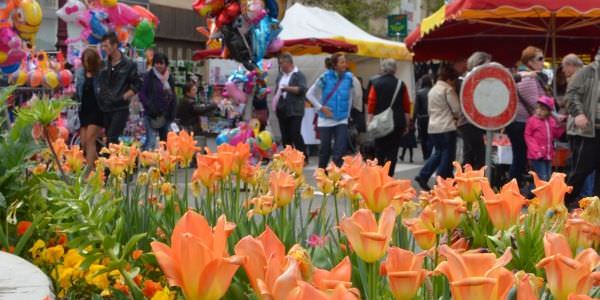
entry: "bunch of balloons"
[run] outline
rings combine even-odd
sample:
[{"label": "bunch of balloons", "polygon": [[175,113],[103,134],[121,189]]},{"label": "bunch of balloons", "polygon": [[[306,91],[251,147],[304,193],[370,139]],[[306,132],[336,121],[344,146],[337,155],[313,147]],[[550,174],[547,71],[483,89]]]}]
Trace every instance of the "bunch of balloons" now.
[{"label": "bunch of balloons", "polygon": [[250,71],[248,71],[241,67],[234,71],[232,73],[228,78],[224,86],[224,93],[221,95],[238,103],[246,103],[247,99],[247,95],[255,95],[260,98],[264,97],[271,91],[267,86],[267,79],[268,71],[271,66],[269,63],[263,62],[261,67]]},{"label": "bunch of balloons", "polygon": [[66,88],[70,86],[73,79],[73,75],[69,70],[64,68],[64,59],[61,53],[58,54],[56,58],[49,58],[46,52],[42,51],[34,55],[27,57],[25,61],[18,70],[9,75],[9,83],[20,86],[27,85],[34,88],[42,86],[46,88],[53,89],[61,87]]},{"label": "bunch of balloons", "polygon": [[89,6],[78,0],[68,0],[57,12],[58,17],[68,23],[76,24],[81,27],[81,32],[78,38],[70,38],[66,43],[71,43],[81,41],[93,45],[98,44],[101,40],[102,36],[111,30],[117,33],[119,40],[122,44],[129,44],[138,49],[145,49],[153,46],[155,35],[155,30],[159,23],[158,18],[144,7],[137,5],[130,6],[124,3],[120,3],[116,0],[110,0],[88,1]]},{"label": "bunch of balloons", "polygon": [[268,52],[276,52],[283,46],[283,42],[277,38],[282,29],[279,24],[280,6],[277,0],[195,0],[192,8],[202,16],[207,16],[213,19],[209,24],[209,29],[199,30],[205,33],[210,39],[220,38],[223,42],[222,56],[231,58],[243,64],[246,69],[250,71],[261,68],[261,61]]},{"label": "bunch of balloons", "polygon": [[36,0],[6,0],[0,7],[0,69],[1,73],[9,74],[14,72],[19,69],[24,58],[26,57],[28,49],[34,47],[36,36],[42,22],[43,17],[42,10],[39,4]]},{"label": "bunch of balloons", "polygon": [[234,146],[240,143],[246,143],[250,145],[252,155],[258,160],[265,158],[270,158],[277,150],[277,146],[273,141],[271,133],[265,130],[260,131],[260,121],[256,119],[252,119],[249,123],[242,122],[238,127],[231,129],[225,129],[216,137],[216,144],[219,145],[227,143]]}]

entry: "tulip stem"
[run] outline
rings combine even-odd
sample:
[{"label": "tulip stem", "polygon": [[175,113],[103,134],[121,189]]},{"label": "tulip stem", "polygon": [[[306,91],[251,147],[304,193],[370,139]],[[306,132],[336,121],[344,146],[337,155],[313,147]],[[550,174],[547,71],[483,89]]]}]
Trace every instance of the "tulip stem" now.
[{"label": "tulip stem", "polygon": [[377,295],[377,290],[378,286],[377,281],[378,277],[377,270],[377,262],[373,262],[375,263],[367,263],[368,275],[368,299],[371,300],[380,299]]},{"label": "tulip stem", "polygon": [[[336,226],[339,226],[340,222],[338,208],[337,190],[334,190],[334,199],[333,197],[335,208]],[[340,231],[336,229],[338,239],[338,243],[342,243],[340,242],[342,241]]]}]

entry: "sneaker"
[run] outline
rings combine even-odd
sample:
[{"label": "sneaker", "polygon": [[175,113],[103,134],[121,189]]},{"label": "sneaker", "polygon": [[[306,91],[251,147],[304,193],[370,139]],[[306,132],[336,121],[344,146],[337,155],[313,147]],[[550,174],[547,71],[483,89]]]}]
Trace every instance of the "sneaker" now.
[{"label": "sneaker", "polygon": [[421,189],[425,191],[430,191],[431,188],[428,185],[428,181],[423,179],[418,176],[417,175],[414,179],[418,184]]}]

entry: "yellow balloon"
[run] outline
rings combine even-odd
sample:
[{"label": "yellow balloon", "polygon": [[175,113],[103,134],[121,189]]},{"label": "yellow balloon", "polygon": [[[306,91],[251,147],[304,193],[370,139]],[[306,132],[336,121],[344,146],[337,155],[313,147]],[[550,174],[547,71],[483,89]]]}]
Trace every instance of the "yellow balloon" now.
[{"label": "yellow balloon", "polygon": [[9,79],[9,83],[12,84],[19,85],[17,86],[22,86],[26,84],[28,78],[28,74],[24,71],[23,70],[19,70],[10,75]]},{"label": "yellow balloon", "polygon": [[252,118],[249,123],[250,127],[252,130],[254,134],[254,136],[258,136],[258,135],[260,131],[260,122],[258,119],[254,118]]},{"label": "yellow balloon", "polygon": [[8,54],[5,52],[0,52],[0,63],[4,63],[8,57]]},{"label": "yellow balloon", "polygon": [[271,148],[273,142],[272,141],[272,137],[270,132],[266,131],[261,131],[258,135],[256,139],[257,145],[260,149],[265,150],[265,151]]},{"label": "yellow balloon", "polygon": [[43,19],[43,14],[40,4],[35,0],[22,0],[12,16],[13,20],[13,24],[19,35],[22,39],[34,44],[36,36],[38,32]]},{"label": "yellow balloon", "polygon": [[102,6],[107,7],[113,7],[117,5],[118,0],[102,0],[100,1]]},{"label": "yellow balloon", "polygon": [[47,71],[44,75],[44,85],[48,87],[49,88],[53,89],[59,86],[59,79],[57,73],[53,71]]}]

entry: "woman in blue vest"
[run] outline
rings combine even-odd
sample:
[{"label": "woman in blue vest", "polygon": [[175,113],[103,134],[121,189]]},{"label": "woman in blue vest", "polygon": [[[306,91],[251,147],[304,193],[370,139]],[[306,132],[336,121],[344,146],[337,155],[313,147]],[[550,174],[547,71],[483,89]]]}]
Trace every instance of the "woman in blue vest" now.
[{"label": "woman in blue vest", "polygon": [[[353,90],[354,86],[353,81],[353,74],[347,70],[346,56],[342,53],[334,53],[331,58],[331,69],[329,69],[319,77],[307,92],[307,98],[313,105],[318,112],[318,117],[317,124],[319,136],[321,143],[318,166],[325,169],[329,161],[330,155],[337,166],[342,166],[342,157],[347,153],[348,139],[348,120],[352,104]],[[334,142],[332,151],[332,141]]]}]

